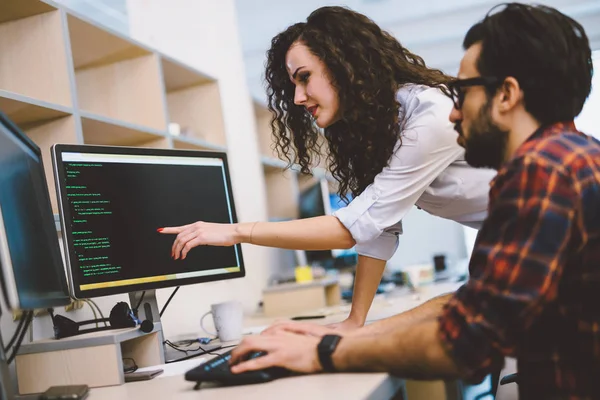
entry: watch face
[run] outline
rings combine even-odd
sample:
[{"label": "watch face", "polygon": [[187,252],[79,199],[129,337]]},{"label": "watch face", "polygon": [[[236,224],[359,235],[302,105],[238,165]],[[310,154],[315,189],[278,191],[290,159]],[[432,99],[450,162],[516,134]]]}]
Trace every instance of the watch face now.
[{"label": "watch face", "polygon": [[324,349],[329,349],[333,351],[337,345],[337,344],[341,338],[341,336],[337,335],[324,335],[321,341],[322,344]]},{"label": "watch face", "polygon": [[332,361],[331,357],[342,337],[338,335],[325,335],[321,340],[317,348],[318,352],[319,360],[324,371],[331,372],[336,371]]}]

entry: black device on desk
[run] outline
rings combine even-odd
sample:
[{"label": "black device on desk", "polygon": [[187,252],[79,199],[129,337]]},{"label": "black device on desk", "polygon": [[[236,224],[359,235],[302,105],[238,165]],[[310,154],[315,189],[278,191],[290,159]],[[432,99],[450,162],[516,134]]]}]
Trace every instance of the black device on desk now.
[{"label": "black device on desk", "polygon": [[[196,389],[201,383],[206,382],[216,383],[229,386],[262,383],[291,375],[291,371],[280,367],[273,367],[261,370],[246,372],[238,374],[233,374],[230,369],[229,363],[232,350],[229,351],[190,370],[185,375],[185,379],[197,383]],[[261,352],[252,352],[246,359],[251,359],[265,355],[267,353]]]}]

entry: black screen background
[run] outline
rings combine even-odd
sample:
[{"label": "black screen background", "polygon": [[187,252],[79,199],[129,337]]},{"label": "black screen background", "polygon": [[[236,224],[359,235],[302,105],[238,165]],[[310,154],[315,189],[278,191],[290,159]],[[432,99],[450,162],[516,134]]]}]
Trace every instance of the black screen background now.
[{"label": "black screen background", "polygon": [[[222,166],[161,165],[157,164],[103,163],[99,167],[78,167],[72,165],[78,163],[64,162],[66,170],[80,170],[77,178],[68,178],[63,187],[73,185],[86,186],[86,190],[66,189],[66,193],[99,193],[98,199],[111,201],[106,208],[112,211],[112,215],[98,215],[77,216],[73,203],[80,197],[70,198],[69,206],[71,229],[75,231],[93,231],[91,235],[77,235],[77,238],[94,237],[109,237],[111,249],[74,250],[87,256],[107,255],[109,264],[121,266],[119,273],[85,277],[80,269],[76,253],[72,262],[73,274],[78,284],[96,283],[238,266],[234,247],[199,246],[190,251],[185,260],[172,260],[170,256],[175,235],[165,235],[157,232],[157,228],[189,224],[197,221],[231,223]],[[74,224],[72,220],[87,219],[86,224]]]},{"label": "black screen background", "polygon": [[8,129],[3,122],[0,126],[0,201],[13,271],[21,309],[43,308],[68,304],[69,300],[66,280],[43,167],[40,155],[27,146],[25,137]]}]

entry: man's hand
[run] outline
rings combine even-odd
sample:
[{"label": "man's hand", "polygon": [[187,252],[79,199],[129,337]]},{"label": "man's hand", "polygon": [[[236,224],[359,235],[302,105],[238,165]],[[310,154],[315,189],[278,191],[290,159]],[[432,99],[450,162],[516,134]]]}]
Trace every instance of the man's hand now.
[{"label": "man's hand", "polygon": [[[316,337],[308,335],[302,335],[286,332],[281,332],[274,335],[263,335],[251,336],[243,339],[239,346],[232,351],[232,355],[230,363],[232,365],[231,370],[234,373],[240,373],[248,371],[259,370],[271,367],[282,367],[293,371],[305,373],[313,373],[320,372],[322,368],[318,359],[317,348],[320,339]],[[243,361],[249,354],[257,351],[266,352],[267,354],[247,361]]]},{"label": "man's hand", "polygon": [[333,334],[338,334],[341,332],[347,332],[349,333],[357,330],[363,327],[363,325],[348,317],[346,320],[340,322],[327,325],[328,328],[334,330]]}]

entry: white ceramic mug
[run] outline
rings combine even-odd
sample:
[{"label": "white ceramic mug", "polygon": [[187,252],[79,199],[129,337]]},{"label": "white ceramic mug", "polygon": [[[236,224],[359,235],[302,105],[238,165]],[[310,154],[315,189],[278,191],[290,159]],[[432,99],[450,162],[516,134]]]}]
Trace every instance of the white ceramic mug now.
[{"label": "white ceramic mug", "polygon": [[[226,302],[211,305],[211,310],[203,315],[200,321],[201,328],[210,335],[218,336],[221,342],[237,340],[241,339],[243,323],[243,308],[241,303],[237,301],[228,301]],[[216,329],[216,333],[205,328],[204,323],[204,318],[210,314],[212,314],[214,325]]]}]

